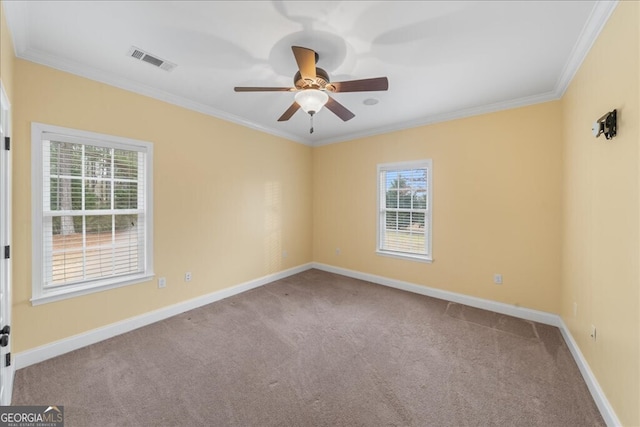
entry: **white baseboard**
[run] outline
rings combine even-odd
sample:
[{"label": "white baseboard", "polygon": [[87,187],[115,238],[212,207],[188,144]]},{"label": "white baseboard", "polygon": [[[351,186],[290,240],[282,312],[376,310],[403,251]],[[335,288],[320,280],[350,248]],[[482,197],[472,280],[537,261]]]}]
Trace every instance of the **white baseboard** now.
[{"label": "white baseboard", "polygon": [[64,339],[16,354],[14,358],[16,370],[110,338],[199,307],[233,296],[269,283],[313,268],[406,291],[462,304],[548,325],[555,326],[559,328],[572,355],[575,360],[591,394],[608,427],[622,426],[565,323],[559,315],[488,300],[375,275],[313,262],[256,279],[193,299],[147,313]]},{"label": "white baseboard", "polygon": [[560,326],[560,317],[555,314],[544,312],[479,298],[411,283],[347,269],[332,266],[320,263],[312,263],[313,268],[382,285],[418,294],[432,297],[462,304],[503,314],[523,319],[537,322],[553,326]]},{"label": "white baseboard", "polygon": [[176,315],[244,292],[262,286],[266,284],[307,270],[312,268],[311,262],[276,273],[268,275],[193,299],[156,310],[111,324],[19,353],[14,356],[16,370],[29,366],[66,353],[113,337]]},{"label": "white baseboard", "polygon": [[428,287],[398,280],[328,265],[320,263],[312,263],[312,268],[362,280],[418,294],[458,303],[548,325],[555,326],[559,328],[590,392],[604,420],[609,427],[617,427],[622,425],[615,413],[572,335],[563,320],[559,315],[526,308],[518,307],[507,304]]},{"label": "white baseboard", "polygon": [[561,324],[559,328],[572,355],[599,410],[608,427],[614,427],[623,426],[618,418],[600,386],[588,363],[584,357],[570,331],[562,319],[560,319]]}]

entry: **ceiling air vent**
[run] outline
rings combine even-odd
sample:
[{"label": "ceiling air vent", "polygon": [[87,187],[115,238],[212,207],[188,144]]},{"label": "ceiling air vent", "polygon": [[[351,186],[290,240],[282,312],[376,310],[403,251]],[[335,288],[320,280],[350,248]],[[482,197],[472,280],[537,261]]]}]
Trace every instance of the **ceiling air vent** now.
[{"label": "ceiling air vent", "polygon": [[150,54],[136,47],[132,46],[128,52],[128,56],[148,63],[166,71],[172,71],[177,65],[168,61],[161,59],[156,56]]}]

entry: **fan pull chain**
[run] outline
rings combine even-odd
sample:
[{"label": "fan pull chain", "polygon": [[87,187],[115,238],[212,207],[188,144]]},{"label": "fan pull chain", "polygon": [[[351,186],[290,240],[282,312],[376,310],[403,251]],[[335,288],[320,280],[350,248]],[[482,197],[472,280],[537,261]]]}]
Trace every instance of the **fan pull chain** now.
[{"label": "fan pull chain", "polygon": [[314,132],[313,123],[314,112],[312,111],[308,114],[310,114],[310,134],[312,134]]}]

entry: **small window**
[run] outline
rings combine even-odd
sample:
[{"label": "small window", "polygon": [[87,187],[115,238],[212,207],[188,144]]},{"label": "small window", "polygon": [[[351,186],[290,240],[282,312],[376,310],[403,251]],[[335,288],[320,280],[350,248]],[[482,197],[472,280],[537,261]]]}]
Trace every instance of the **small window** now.
[{"label": "small window", "polygon": [[432,198],[432,160],[386,164],[378,165],[378,204],[379,208],[378,245],[377,252],[380,254],[430,262],[432,261],[431,242],[432,230],[431,226]]},{"label": "small window", "polygon": [[33,123],[32,127],[33,245],[33,287],[32,304],[38,304],[148,280],[153,276],[152,203],[152,143]]}]

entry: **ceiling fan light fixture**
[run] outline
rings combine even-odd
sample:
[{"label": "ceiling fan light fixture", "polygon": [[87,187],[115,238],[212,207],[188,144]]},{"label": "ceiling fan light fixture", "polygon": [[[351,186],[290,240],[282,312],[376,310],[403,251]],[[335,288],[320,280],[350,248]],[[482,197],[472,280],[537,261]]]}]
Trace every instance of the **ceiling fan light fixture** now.
[{"label": "ceiling fan light fixture", "polygon": [[305,112],[313,115],[320,111],[327,102],[330,97],[323,91],[315,89],[305,89],[297,92],[295,96],[295,100]]}]

